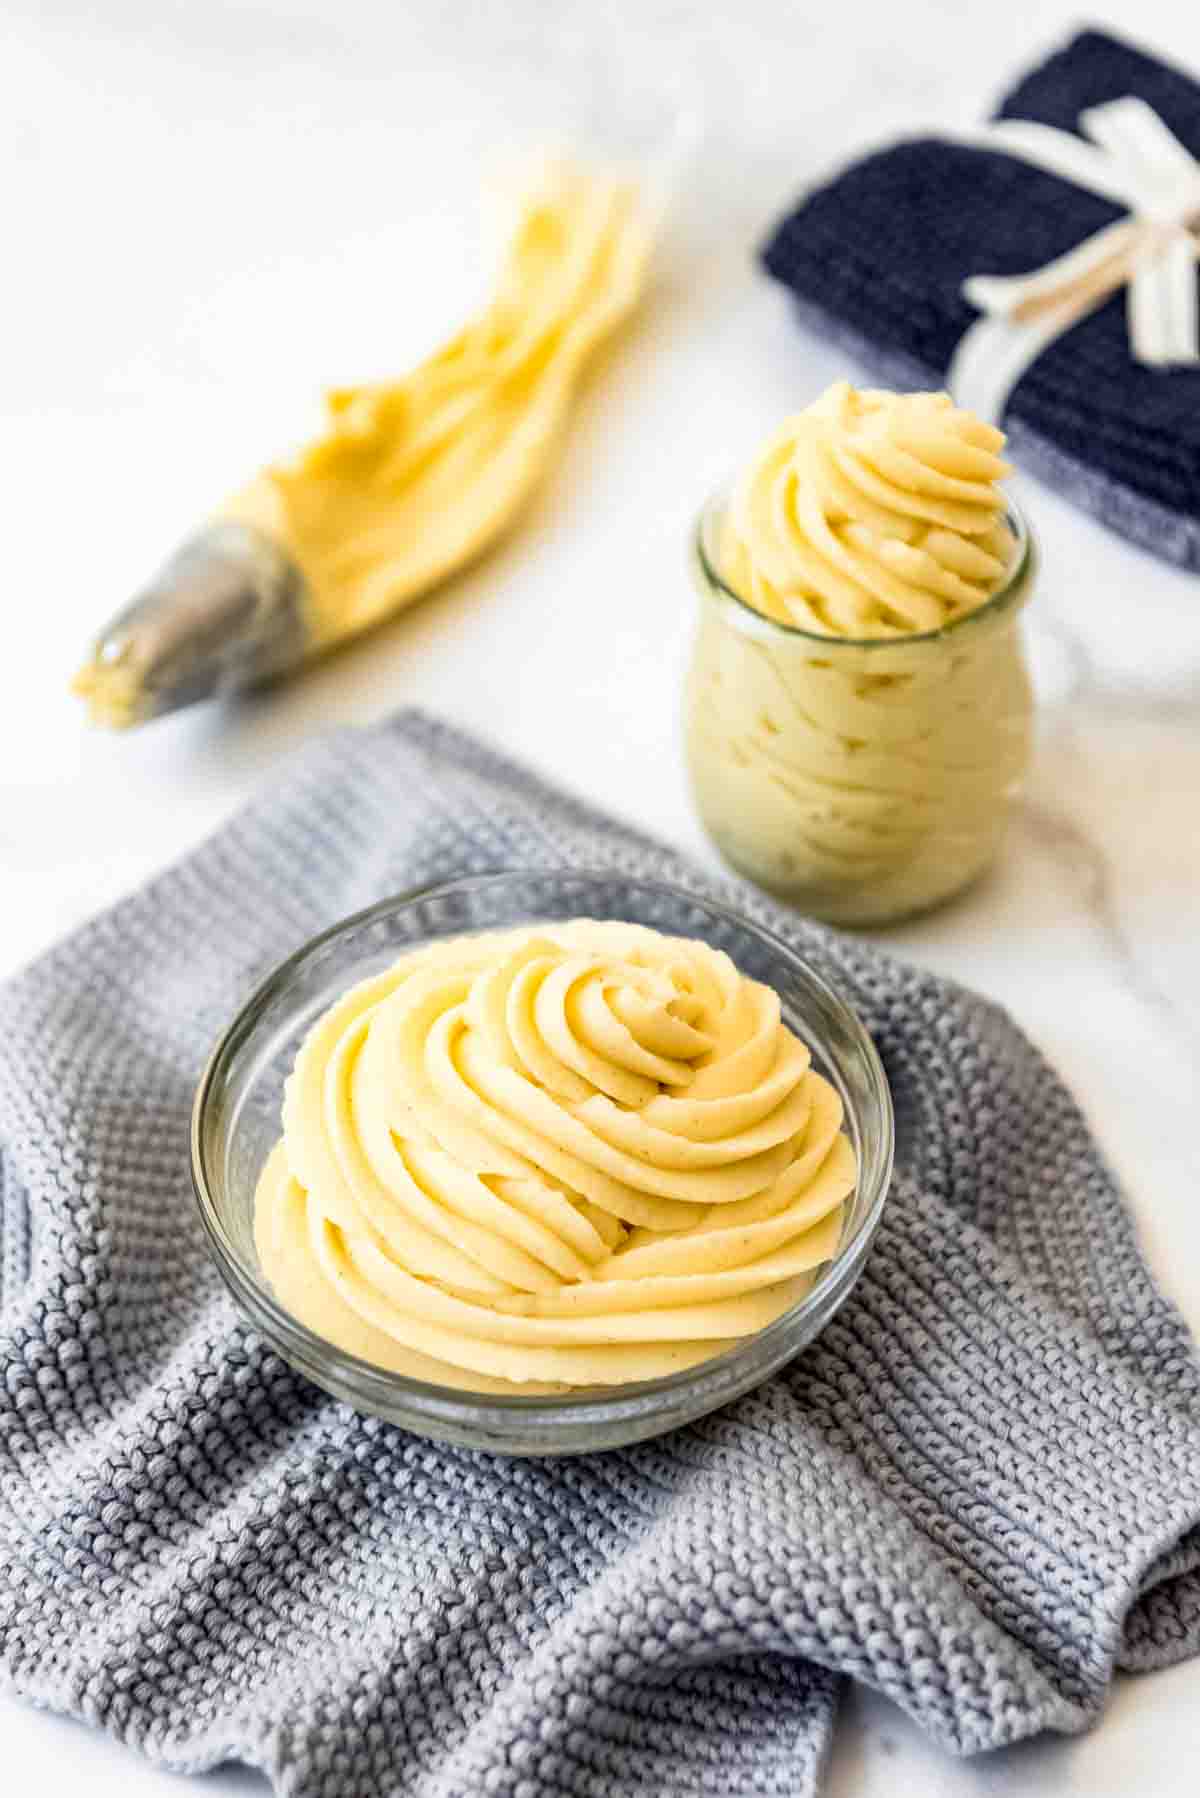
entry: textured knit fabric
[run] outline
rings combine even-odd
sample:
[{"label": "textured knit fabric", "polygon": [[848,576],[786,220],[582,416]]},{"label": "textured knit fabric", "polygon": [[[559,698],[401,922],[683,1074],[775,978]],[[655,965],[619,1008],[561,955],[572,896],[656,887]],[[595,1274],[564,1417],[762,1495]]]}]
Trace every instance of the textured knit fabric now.
[{"label": "textured knit fabric", "polygon": [[[1075,1104],[1000,1009],[860,942],[805,923],[743,887],[716,887],[683,862],[433,722],[408,716],[316,745],[263,797],[178,867],[79,932],[0,991],[0,1127],[6,1279],[0,1399],[0,1642],[7,1681],[27,1697],[101,1725],[173,1768],[201,1769],[230,1756],[258,1766],[295,1798],[690,1798],[813,1793],[844,1674],[884,1690],[949,1749],[970,1752],[1096,1718],[1115,1667],[1155,1668],[1200,1648],[1200,1374],[1184,1324],[1148,1278],[1120,1199]],[[431,1445],[331,1401],[293,1372],[241,1321],[210,1264],[189,1187],[188,1108],[209,1044],[268,967],[338,916],[416,882],[511,866],[615,868],[721,893],[787,938],[858,1005],[887,1066],[899,1117],[898,1173],[864,1277],[835,1322],[783,1373],[727,1411],[645,1446],[575,1459],[527,1462]]]},{"label": "textured knit fabric", "polygon": [[[906,386],[940,386],[958,340],[978,315],[961,292],[971,274],[1010,275],[1038,269],[1124,214],[1118,206],[1014,157],[923,137],[869,155],[808,195],[776,228],[762,253],[767,269],[794,293],[805,322],[841,343],[884,379]],[[1145,367],[1130,354],[1123,289],[1047,349],[1012,390],[1005,420],[1015,457],[1117,531],[1177,563],[1200,569],[1200,369]],[[1034,70],[1004,100],[995,116],[1034,120],[1079,134],[1079,115],[1088,107],[1130,94],[1143,97],[1187,148],[1200,158],[1200,85],[1184,74],[1108,36],[1088,30]]]}]

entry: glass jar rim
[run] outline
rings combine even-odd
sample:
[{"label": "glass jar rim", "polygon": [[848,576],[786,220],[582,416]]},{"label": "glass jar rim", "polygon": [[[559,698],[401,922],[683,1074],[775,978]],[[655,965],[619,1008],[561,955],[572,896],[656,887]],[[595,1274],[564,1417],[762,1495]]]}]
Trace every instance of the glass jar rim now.
[{"label": "glass jar rim", "polygon": [[1017,554],[1004,582],[981,605],[932,630],[881,636],[855,637],[815,631],[768,616],[727,583],[720,573],[712,538],[715,526],[726,511],[731,487],[727,485],[711,496],[702,509],[693,534],[693,558],[700,583],[711,596],[738,608],[740,628],[751,622],[765,634],[820,646],[825,654],[847,651],[895,649],[910,645],[946,641],[963,631],[1020,608],[1029,596],[1038,559],[1034,536],[1026,517],[1011,495],[1006,495],[1005,518],[1017,540]]}]

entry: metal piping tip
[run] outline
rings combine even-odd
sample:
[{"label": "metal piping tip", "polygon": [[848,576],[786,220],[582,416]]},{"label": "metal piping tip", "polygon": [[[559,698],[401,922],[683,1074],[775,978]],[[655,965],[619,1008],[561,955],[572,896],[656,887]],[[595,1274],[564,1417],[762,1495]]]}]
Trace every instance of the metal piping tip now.
[{"label": "metal piping tip", "polygon": [[235,521],[219,521],[202,529],[179,548],[149,585],[112,619],[94,642],[89,659],[72,681],[72,690],[85,700],[94,723],[114,729],[129,728],[210,697],[246,687],[299,664],[311,650],[304,576],[294,562],[266,533]]}]

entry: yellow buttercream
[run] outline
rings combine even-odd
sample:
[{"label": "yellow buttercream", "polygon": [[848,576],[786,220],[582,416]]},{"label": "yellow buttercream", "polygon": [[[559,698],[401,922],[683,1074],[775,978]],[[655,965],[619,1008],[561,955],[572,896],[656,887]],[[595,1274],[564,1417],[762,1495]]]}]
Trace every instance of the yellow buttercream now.
[{"label": "yellow buttercream", "polygon": [[747,468],[732,497],[721,543],[721,574],[730,586],[769,618],[822,634],[860,639],[933,631],[979,606],[1003,583],[1015,546],[1004,520],[1005,496],[997,483],[1012,471],[1000,458],[1004,434],[954,406],[947,393],[896,394],[852,388],[841,381],[782,427]]},{"label": "yellow buttercream", "polygon": [[312,647],[318,651],[382,620],[472,559],[509,524],[554,455],[574,387],[587,358],[635,304],[643,283],[649,247],[647,219],[631,184],[565,164],[553,164],[526,196],[491,303],[442,349],[400,380],[331,392],[326,432],[292,460],[269,468],[225,505],[224,514],[266,531],[298,564],[308,583]]},{"label": "yellow buttercream", "polygon": [[[916,911],[964,886],[992,859],[1028,756],[1031,696],[1016,627],[1017,606],[984,609],[1015,573],[1018,545],[1006,517],[1004,434],[954,406],[948,395],[859,392],[840,382],[782,427],[748,466],[705,542],[704,605],[689,682],[688,755],[700,811],[715,840],[739,869],[814,913],[842,923],[882,921]],[[721,597],[721,586],[734,592],[761,620]]]},{"label": "yellow buttercream", "polygon": [[262,1267],[283,1303],[320,1336],[379,1365],[449,1385],[495,1391],[613,1384],[662,1376],[721,1352],[794,1306],[837,1247],[857,1168],[835,1089],[811,1068],[809,1052],[782,1021],[778,997],[709,946],[630,924],[585,922],[529,927],[434,945],[403,957],[387,972],[352,989],[314,1026],[299,1053],[285,1096],[283,1137],[260,1176],[254,1233]]}]

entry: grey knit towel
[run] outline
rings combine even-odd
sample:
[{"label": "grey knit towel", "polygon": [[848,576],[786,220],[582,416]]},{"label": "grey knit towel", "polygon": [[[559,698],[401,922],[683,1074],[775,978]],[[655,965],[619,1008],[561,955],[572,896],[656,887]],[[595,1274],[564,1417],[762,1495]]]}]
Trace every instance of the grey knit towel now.
[{"label": "grey knit towel", "polygon": [[815,1789],[843,1674],[880,1687],[950,1749],[969,1752],[1096,1718],[1115,1667],[1156,1668],[1200,1649],[1200,1372],[1183,1322],[1150,1283],[1117,1191],[1070,1096],[1000,1010],[736,888],[736,904],[786,937],[852,997],[875,1036],[892,1082],[902,1130],[896,1183],[865,1276],[836,1321],[787,1371],[731,1409],[650,1445],[575,1460],[523,1462],[430,1445],[324,1398],[243,1326],[209,1263],[189,1188],[187,1123],[194,1084],[212,1039],[269,966],[336,917],[410,884],[501,866],[606,866],[713,889],[684,863],[434,722],[412,715],[316,744],[278,785],[177,868],[78,933],[0,991],[0,1178],[4,1279],[0,1437],[0,1646],[7,1681],[36,1702],[97,1722],[170,1767],[197,1770],[231,1757],[258,1766],[295,1798],[804,1796]]}]

